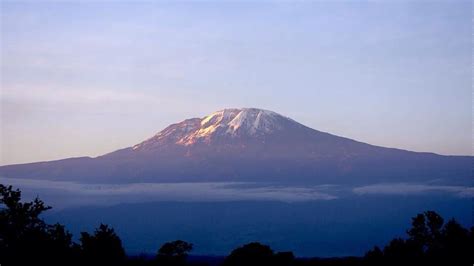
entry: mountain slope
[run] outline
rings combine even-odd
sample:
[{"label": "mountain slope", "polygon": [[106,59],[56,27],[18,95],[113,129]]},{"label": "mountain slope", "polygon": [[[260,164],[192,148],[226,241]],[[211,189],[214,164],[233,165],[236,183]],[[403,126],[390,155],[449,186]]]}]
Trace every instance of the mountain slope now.
[{"label": "mountain slope", "polygon": [[75,158],[56,161],[6,166],[0,167],[0,176],[5,177],[62,180],[101,183],[146,182],[234,181],[299,183],[303,184],[397,182],[432,181],[448,184],[470,184],[472,156],[442,156],[430,153],[418,153],[396,149],[383,148],[332,135],[309,128],[291,119],[270,111],[252,108],[228,109],[215,112],[203,118],[192,118],[169,126],[152,137],[131,147],[113,152],[94,158]]}]

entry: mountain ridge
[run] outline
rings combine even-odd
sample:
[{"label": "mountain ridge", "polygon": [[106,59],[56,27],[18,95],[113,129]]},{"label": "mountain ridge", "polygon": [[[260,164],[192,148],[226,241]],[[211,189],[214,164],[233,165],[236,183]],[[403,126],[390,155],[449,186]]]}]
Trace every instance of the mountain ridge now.
[{"label": "mountain ridge", "polygon": [[35,163],[0,166],[0,177],[64,180],[83,182],[107,183],[138,182],[190,182],[223,181],[313,183],[340,183],[355,182],[360,183],[392,181],[410,181],[443,180],[449,183],[466,183],[470,176],[470,163],[473,157],[453,156],[445,156],[432,153],[422,153],[393,148],[380,147],[313,129],[299,123],[292,119],[271,111],[254,108],[233,108],[216,111],[202,118],[192,118],[170,125],[149,138],[135,145],[96,157],[82,157]]}]

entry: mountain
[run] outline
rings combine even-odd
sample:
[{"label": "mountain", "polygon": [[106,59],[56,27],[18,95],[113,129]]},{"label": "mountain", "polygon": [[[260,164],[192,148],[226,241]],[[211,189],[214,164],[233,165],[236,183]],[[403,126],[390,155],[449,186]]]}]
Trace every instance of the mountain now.
[{"label": "mountain", "polygon": [[472,156],[443,156],[431,153],[420,153],[376,146],[337,136],[309,128],[289,118],[271,111],[252,108],[219,110],[203,118],[192,118],[169,126],[152,137],[131,147],[119,150],[94,158],[86,157],[65,159],[56,161],[0,166],[0,177],[57,180],[96,183],[168,182],[244,181],[249,182],[271,182],[305,184],[361,184],[379,182],[432,182],[442,184],[471,184]]}]

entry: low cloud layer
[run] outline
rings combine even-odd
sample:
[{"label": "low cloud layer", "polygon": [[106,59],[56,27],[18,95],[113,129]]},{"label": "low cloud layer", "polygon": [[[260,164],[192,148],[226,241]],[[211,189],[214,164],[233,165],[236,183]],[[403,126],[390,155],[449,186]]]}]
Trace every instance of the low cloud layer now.
[{"label": "low cloud layer", "polygon": [[270,184],[234,182],[173,183],[156,183],[110,184],[84,184],[72,182],[40,180],[0,178],[0,183],[11,185],[22,190],[25,199],[31,199],[38,196],[46,202],[58,208],[74,206],[95,205],[112,205],[122,203],[128,203],[162,201],[244,201],[265,201],[298,202],[334,200],[343,197],[371,195],[421,195],[442,193],[457,197],[474,197],[474,187],[397,183],[374,184],[356,187],[344,187],[330,184],[306,187],[286,186]]},{"label": "low cloud layer", "polygon": [[454,186],[432,185],[419,184],[397,183],[388,183],[384,184],[377,184],[358,187],[354,188],[353,191],[355,194],[362,195],[372,194],[395,195],[417,195],[431,193],[446,193],[453,194],[460,197],[474,197],[474,187]]},{"label": "low cloud layer", "polygon": [[115,185],[105,184],[82,184],[71,182],[19,179],[0,178],[0,182],[18,187],[23,191],[26,197],[32,197],[39,196],[44,199],[49,201],[56,202],[61,205],[76,205],[92,204],[96,205],[132,202],[165,201],[218,201],[241,200],[259,200],[272,201],[295,202],[321,200],[330,200],[338,198],[327,192],[327,186],[318,186],[309,188],[295,187],[267,186],[253,186],[249,187],[243,186],[247,183],[230,182],[214,183],[140,183]]}]

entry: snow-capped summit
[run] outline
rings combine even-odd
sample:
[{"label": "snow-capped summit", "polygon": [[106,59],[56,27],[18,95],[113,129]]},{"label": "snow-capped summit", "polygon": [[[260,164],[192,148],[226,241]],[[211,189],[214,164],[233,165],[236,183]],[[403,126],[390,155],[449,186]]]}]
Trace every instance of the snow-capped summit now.
[{"label": "snow-capped summit", "polygon": [[227,124],[229,127],[227,133],[235,134],[239,130],[245,130],[251,135],[259,133],[269,133],[275,130],[281,129],[283,125],[279,123],[289,119],[271,111],[259,109],[251,108],[244,108]]},{"label": "snow-capped summit", "polygon": [[156,144],[165,142],[186,146],[198,143],[210,143],[212,139],[226,137],[232,138],[241,137],[260,137],[266,134],[270,134],[282,129],[289,123],[297,123],[289,118],[283,116],[272,111],[254,108],[242,108],[240,109],[233,108],[229,109],[225,109],[214,112],[202,118],[195,118],[186,120],[180,123],[174,124],[161,131],[151,138],[133,147],[134,150],[145,149]]},{"label": "snow-capped summit", "polygon": [[201,140],[208,140],[216,135],[242,136],[243,135],[250,136],[267,134],[282,128],[281,121],[290,120],[272,111],[253,108],[244,108],[240,109],[226,109],[215,112],[201,119],[200,128],[180,140],[177,143],[185,145],[193,144]]}]

